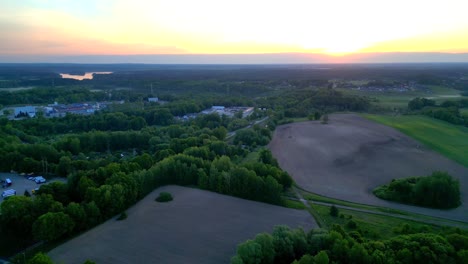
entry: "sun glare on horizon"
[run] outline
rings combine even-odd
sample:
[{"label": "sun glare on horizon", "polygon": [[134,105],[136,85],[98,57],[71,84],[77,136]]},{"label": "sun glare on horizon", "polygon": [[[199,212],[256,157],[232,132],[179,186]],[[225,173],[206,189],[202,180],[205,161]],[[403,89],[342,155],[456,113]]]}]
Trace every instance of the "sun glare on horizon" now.
[{"label": "sun glare on horizon", "polygon": [[52,55],[75,54],[221,54],[298,52],[340,55],[359,52],[468,52],[468,38],[465,33],[468,28],[468,17],[464,14],[468,7],[468,2],[461,0],[448,0],[443,2],[431,0],[422,1],[418,0],[410,1],[397,0],[388,2],[367,0],[345,1],[340,0],[324,1],[314,1],[298,0],[289,2],[260,0],[256,1],[240,0],[236,1],[208,0],[192,1],[184,0],[162,1],[138,0],[131,1],[119,0],[74,1],[68,0],[27,0],[23,1],[2,1],[0,19],[0,54],[48,54]]}]

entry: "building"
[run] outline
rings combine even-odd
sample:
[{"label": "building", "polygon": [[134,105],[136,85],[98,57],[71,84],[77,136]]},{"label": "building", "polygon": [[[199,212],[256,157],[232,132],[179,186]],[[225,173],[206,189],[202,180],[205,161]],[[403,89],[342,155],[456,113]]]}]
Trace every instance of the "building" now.
[{"label": "building", "polygon": [[149,99],[148,97],[148,102],[158,102],[159,100],[159,98],[157,97],[150,97]]},{"label": "building", "polygon": [[15,111],[14,116],[15,118],[22,117],[31,117],[31,118],[36,116],[36,108],[33,106],[25,106],[21,107],[17,107],[13,110]]}]

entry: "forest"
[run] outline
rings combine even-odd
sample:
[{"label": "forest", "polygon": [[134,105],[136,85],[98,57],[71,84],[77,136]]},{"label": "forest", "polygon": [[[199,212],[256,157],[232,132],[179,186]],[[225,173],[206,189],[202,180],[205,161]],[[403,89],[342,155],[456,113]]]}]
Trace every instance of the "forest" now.
[{"label": "forest", "polygon": [[238,245],[236,255],[231,258],[231,264],[274,263],[314,264],[343,263],[461,263],[465,263],[468,259],[468,235],[466,231],[456,230],[443,235],[439,235],[428,233],[411,233],[399,235],[387,240],[365,240],[358,231],[345,232],[341,226],[335,225],[330,230],[314,229],[308,232],[301,229],[291,229],[285,226],[277,226],[271,234],[266,233],[258,234],[254,239],[246,241]]}]

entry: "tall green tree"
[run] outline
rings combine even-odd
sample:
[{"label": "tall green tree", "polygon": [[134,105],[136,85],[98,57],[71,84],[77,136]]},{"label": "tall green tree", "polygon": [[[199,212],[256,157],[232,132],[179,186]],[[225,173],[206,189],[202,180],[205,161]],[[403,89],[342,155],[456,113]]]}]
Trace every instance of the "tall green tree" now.
[{"label": "tall green tree", "polygon": [[57,239],[63,236],[63,235],[71,233],[75,224],[71,218],[66,214],[62,212],[54,213],[50,212],[41,216],[34,222],[32,231],[34,236],[39,240],[52,241]]}]

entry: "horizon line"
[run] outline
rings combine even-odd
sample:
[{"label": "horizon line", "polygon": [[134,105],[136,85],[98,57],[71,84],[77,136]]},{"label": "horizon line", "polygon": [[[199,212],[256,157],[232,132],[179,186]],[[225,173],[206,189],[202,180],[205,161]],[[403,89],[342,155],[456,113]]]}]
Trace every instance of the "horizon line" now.
[{"label": "horizon line", "polygon": [[257,64],[369,64],[404,63],[468,63],[468,52],[373,52],[351,53],[338,55],[332,54],[295,52],[284,52],[280,53],[227,53],[211,54],[199,53],[167,54],[73,54],[69,55],[59,54],[52,55],[48,54],[29,54],[25,55],[17,54],[0,54],[0,64],[25,63],[59,63],[82,64],[190,64],[244,64],[248,65]]}]

